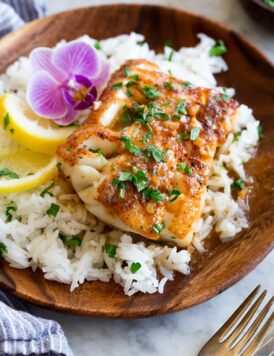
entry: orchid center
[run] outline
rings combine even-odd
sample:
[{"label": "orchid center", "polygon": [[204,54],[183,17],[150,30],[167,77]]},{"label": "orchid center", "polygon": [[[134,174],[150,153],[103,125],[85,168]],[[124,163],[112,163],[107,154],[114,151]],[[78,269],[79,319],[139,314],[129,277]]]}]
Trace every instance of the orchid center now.
[{"label": "orchid center", "polygon": [[97,96],[97,91],[95,87],[92,83],[88,78],[81,75],[73,75],[63,86],[64,96],[68,103],[76,110],[82,110],[86,109],[92,105],[93,101],[95,101]]}]

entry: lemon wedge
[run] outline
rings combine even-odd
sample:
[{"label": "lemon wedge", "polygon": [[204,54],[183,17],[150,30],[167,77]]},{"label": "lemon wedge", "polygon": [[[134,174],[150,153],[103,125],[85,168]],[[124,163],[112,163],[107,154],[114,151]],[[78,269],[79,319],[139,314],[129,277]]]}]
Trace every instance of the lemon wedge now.
[{"label": "lemon wedge", "polygon": [[66,127],[59,126],[52,121],[38,116],[32,111],[24,100],[13,94],[4,94],[0,99],[0,124],[7,134],[23,147],[27,148],[33,151],[43,153],[50,155],[54,155],[59,144],[65,141],[68,136],[76,129],[72,126]]},{"label": "lemon wedge", "polygon": [[52,157],[39,153],[30,151],[24,148],[20,147],[14,152],[7,155],[0,155],[0,194],[4,194],[24,191],[32,189],[47,182],[55,177],[57,173],[56,165],[57,163],[56,157]]}]

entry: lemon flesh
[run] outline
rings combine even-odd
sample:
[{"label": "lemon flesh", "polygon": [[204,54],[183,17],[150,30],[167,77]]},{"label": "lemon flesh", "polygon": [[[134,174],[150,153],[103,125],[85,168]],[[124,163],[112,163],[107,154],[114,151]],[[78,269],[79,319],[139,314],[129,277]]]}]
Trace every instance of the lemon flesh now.
[{"label": "lemon flesh", "polygon": [[[19,148],[15,153],[8,155],[4,155],[0,156],[0,194],[5,194],[24,191],[32,189],[47,182],[55,177],[57,173],[56,163],[57,163],[56,157],[47,156],[36,152],[32,152],[24,148]],[[8,170],[9,174],[4,174]],[[13,178],[15,174],[18,178]]]},{"label": "lemon flesh", "polygon": [[40,153],[31,151],[17,144],[13,139],[8,136],[4,130],[0,127],[0,194],[5,194],[19,192],[29,190],[47,182],[55,177],[57,173],[56,163],[57,164],[56,156],[54,157]]},{"label": "lemon flesh", "polygon": [[63,143],[66,139],[76,128],[72,126],[66,127],[59,126],[51,120],[39,117],[32,111],[24,100],[13,94],[4,94],[0,99],[0,125],[10,137],[23,147],[33,151],[50,155],[54,155],[59,144]]}]

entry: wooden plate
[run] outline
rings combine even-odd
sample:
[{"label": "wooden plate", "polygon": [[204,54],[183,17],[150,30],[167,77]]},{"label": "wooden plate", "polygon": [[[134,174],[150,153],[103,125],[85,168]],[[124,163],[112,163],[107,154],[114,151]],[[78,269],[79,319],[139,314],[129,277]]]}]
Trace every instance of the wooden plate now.
[{"label": "wooden plate", "polygon": [[264,0],[240,0],[244,7],[248,12],[251,17],[261,26],[265,28],[266,28],[267,31],[272,31],[273,33],[274,27],[274,7],[271,6],[265,3]]},{"label": "wooden plate", "polygon": [[165,40],[172,40],[175,47],[192,46],[197,43],[196,33],[202,32],[217,39],[223,39],[229,48],[225,58],[230,68],[228,72],[218,76],[220,85],[236,87],[237,99],[253,108],[257,118],[261,120],[265,130],[266,137],[261,146],[257,157],[249,166],[249,172],[257,178],[256,193],[251,200],[250,227],[243,233],[243,237],[227,244],[215,244],[213,249],[195,264],[194,271],[189,277],[177,276],[175,281],[167,284],[164,294],[144,295],[140,294],[130,298],[124,295],[121,287],[112,283],[88,282],[70,294],[68,286],[45,280],[41,272],[34,273],[30,270],[18,270],[8,267],[6,263],[1,262],[0,285],[22,298],[45,307],[77,313],[109,317],[135,318],[177,311],[200,303],[214,296],[235,283],[250,271],[270,252],[274,245],[274,222],[273,218],[274,198],[273,182],[274,164],[272,146],[274,139],[274,107],[273,103],[274,69],[270,62],[255,48],[239,35],[210,20],[175,9],[141,5],[115,5],[80,9],[59,14],[36,21],[0,41],[0,72],[4,71],[6,67],[22,55],[27,55],[34,47],[54,45],[63,38],[71,40],[86,33],[100,39],[133,31],[143,33],[153,48],[160,51]]}]

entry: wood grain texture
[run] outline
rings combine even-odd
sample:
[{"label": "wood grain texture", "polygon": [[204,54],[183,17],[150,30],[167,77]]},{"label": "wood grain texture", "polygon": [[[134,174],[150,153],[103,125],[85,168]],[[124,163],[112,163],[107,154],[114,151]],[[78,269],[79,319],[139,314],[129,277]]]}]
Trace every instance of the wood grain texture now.
[{"label": "wood grain texture", "polygon": [[251,199],[250,227],[234,242],[226,244],[217,243],[206,255],[193,264],[193,273],[187,277],[177,275],[174,282],[167,282],[164,294],[145,295],[139,294],[131,298],[124,295],[121,287],[112,283],[93,282],[84,284],[70,294],[68,286],[45,280],[41,272],[34,273],[30,270],[18,270],[11,268],[3,261],[0,265],[0,285],[22,298],[40,305],[60,310],[98,316],[132,318],[156,315],[182,310],[202,302],[214,296],[238,281],[258,264],[274,246],[274,221],[273,217],[274,199],[273,181],[274,165],[273,143],[274,139],[274,70],[272,65],[258,50],[237,34],[209,20],[174,9],[153,6],[137,5],[114,5],[80,9],[63,13],[36,21],[0,41],[0,72],[4,71],[6,67],[22,55],[26,55],[36,46],[53,46],[63,38],[70,40],[86,33],[100,39],[132,31],[143,33],[152,47],[160,51],[165,40],[172,40],[175,47],[192,46],[197,43],[196,33],[203,32],[217,39],[223,39],[230,50],[224,57],[229,65],[229,71],[218,76],[219,84],[236,88],[237,99],[253,108],[256,117],[262,121],[266,135],[256,158],[248,166],[249,173],[256,176],[256,190]]}]

